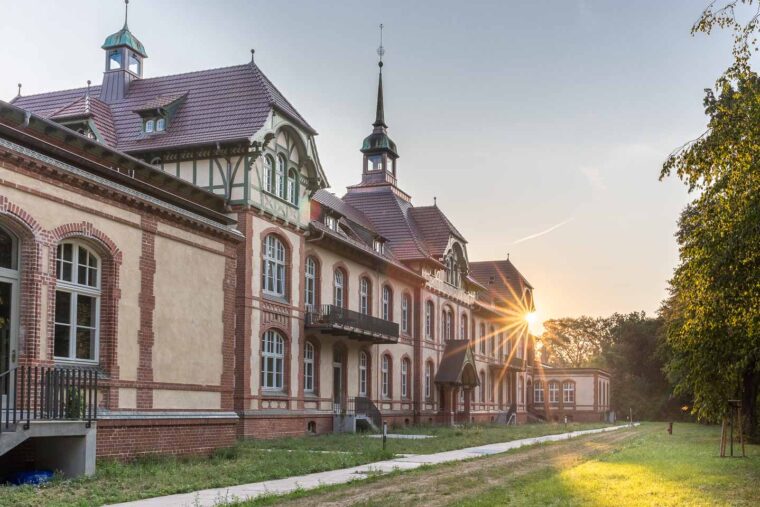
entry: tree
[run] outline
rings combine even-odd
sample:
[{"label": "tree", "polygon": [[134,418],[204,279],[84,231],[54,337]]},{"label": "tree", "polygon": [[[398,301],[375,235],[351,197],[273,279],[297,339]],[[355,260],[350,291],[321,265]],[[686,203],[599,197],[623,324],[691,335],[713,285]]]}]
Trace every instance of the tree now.
[{"label": "tree", "polygon": [[662,166],[661,179],[675,173],[696,197],[685,209],[680,217],[677,238],[680,249],[680,262],[670,283],[670,295],[660,312],[666,323],[667,342],[672,354],[667,370],[679,393],[692,392],[694,397],[694,412],[699,418],[714,421],[726,415],[728,400],[740,397],[748,417],[745,430],[752,440],[760,441],[759,415],[760,375],[760,79],[750,68],[750,56],[756,49],[753,35],[758,29],[758,11],[746,22],[737,21],[736,11],[739,6],[753,4],[752,0],[725,2],[722,7],[711,3],[691,31],[709,33],[715,27],[730,28],[734,34],[734,63],[717,81],[715,90],[705,90],[704,108],[709,119],[707,132],[673,152]]},{"label": "tree", "polygon": [[606,319],[583,316],[578,318],[564,318],[547,320],[543,324],[545,330],[540,339],[542,345],[546,351],[546,360],[559,366],[574,367],[580,367],[591,366],[601,353],[609,341],[609,334]]}]

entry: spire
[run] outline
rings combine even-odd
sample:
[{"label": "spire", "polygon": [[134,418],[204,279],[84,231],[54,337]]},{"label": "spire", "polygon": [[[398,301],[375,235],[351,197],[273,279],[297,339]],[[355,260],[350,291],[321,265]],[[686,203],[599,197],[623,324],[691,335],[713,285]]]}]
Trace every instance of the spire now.
[{"label": "spire", "polygon": [[382,76],[383,58],[385,50],[382,44],[382,38],[383,24],[379,24],[380,32],[380,44],[377,51],[379,58],[378,67],[379,65],[379,75],[378,90],[376,112],[376,119],[372,126],[388,128],[384,120],[384,104],[383,99]]},{"label": "spire", "polygon": [[23,83],[18,83],[18,92],[17,96],[19,97],[21,96],[22,84]]},{"label": "spire", "polygon": [[125,16],[124,29],[128,29],[128,22],[127,24],[128,18],[128,10],[129,0],[125,0]]}]

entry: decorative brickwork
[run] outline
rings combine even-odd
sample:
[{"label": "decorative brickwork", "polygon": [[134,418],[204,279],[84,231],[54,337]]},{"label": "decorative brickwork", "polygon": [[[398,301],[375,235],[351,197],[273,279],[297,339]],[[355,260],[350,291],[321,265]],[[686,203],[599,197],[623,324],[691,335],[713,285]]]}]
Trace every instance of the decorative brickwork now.
[{"label": "decorative brickwork", "polygon": [[[154,323],[153,316],[155,309],[154,285],[156,268],[155,251],[155,242],[157,223],[154,218],[144,215],[141,220],[142,236],[142,252],[139,260],[141,285],[139,297],[140,317],[140,328],[138,332],[139,362],[137,369],[137,380],[149,382],[153,380],[153,373],[152,356],[154,340]],[[137,409],[147,409],[153,407],[153,389],[137,388]]]}]

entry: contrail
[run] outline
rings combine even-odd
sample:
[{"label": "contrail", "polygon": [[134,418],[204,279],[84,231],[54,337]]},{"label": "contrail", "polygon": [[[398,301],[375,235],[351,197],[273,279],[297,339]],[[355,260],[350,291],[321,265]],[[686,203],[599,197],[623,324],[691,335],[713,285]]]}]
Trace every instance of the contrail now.
[{"label": "contrail", "polygon": [[521,243],[529,240],[534,239],[547,234],[563,226],[572,221],[575,217],[571,217],[559,223],[552,226],[545,230],[516,240],[513,244]]}]

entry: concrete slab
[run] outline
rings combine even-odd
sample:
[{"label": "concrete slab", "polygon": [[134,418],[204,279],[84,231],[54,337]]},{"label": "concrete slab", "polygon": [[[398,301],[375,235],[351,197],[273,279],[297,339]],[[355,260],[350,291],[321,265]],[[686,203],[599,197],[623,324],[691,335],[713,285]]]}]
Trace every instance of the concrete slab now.
[{"label": "concrete slab", "polygon": [[209,489],[191,493],[166,496],[119,504],[115,504],[110,507],[212,507],[256,498],[260,496],[286,494],[298,490],[307,490],[326,485],[342,484],[365,479],[372,474],[387,473],[397,470],[410,470],[424,465],[460,461],[504,452],[521,447],[546,442],[565,440],[580,436],[618,430],[629,426],[625,425],[524,439],[501,443],[480,446],[426,455],[410,455],[359,466],[281,479],[221,488]]},{"label": "concrete slab", "polygon": [[[436,438],[436,435],[406,434],[387,434],[387,439],[405,439],[416,440],[423,439]],[[366,436],[369,438],[376,438],[374,439],[382,438],[382,434],[374,434]]]}]

